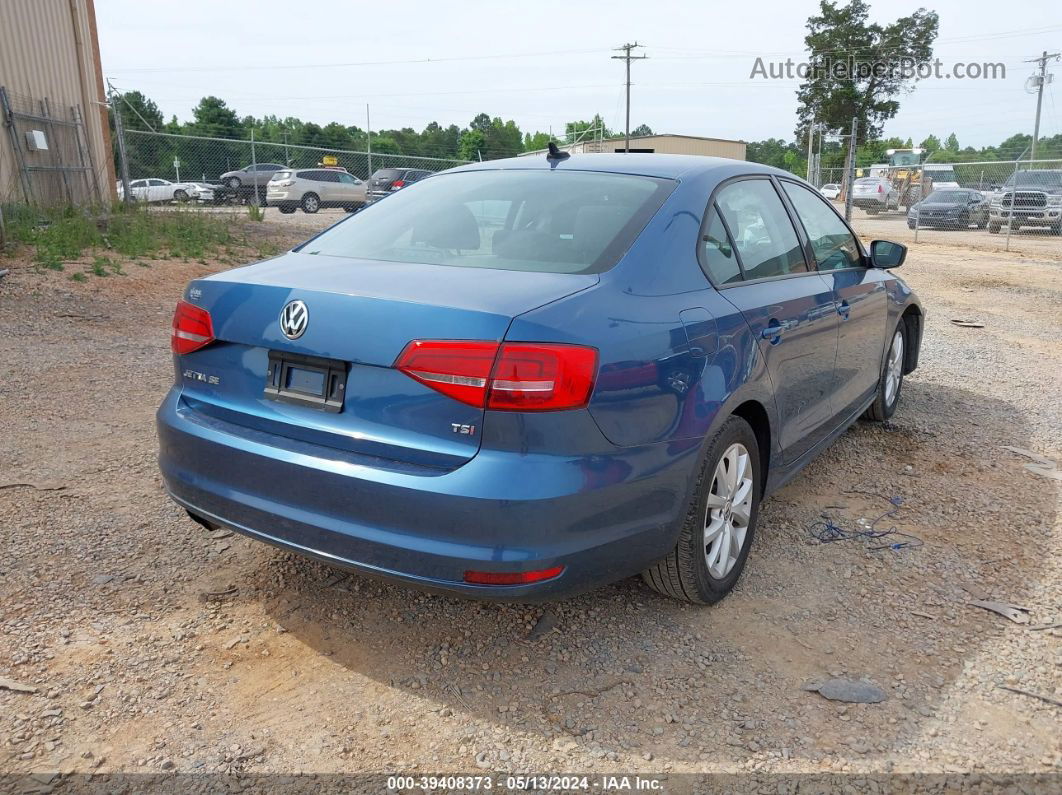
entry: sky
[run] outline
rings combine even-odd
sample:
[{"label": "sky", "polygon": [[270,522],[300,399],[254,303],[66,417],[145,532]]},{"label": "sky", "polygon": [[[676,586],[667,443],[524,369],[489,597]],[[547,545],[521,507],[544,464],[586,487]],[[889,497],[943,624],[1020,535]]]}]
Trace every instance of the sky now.
[{"label": "sky", "polygon": [[[166,118],[190,119],[191,109],[205,93],[221,97],[240,114],[292,116],[322,124],[333,121],[365,128],[368,103],[373,130],[408,127],[420,130],[431,121],[464,126],[479,112],[515,120],[522,130],[563,131],[565,122],[601,113],[610,129],[623,130],[624,67],[613,48],[636,40],[647,59],[632,64],[631,127],[647,123],[654,131],[754,141],[772,137],[793,139],[799,80],[751,79],[757,56],[767,61],[802,60],[806,21],[818,8],[817,0],[721,2],[657,0],[596,2],[533,2],[408,0],[366,3],[343,0],[183,0],[179,3],[136,0],[95,0],[104,75],[120,90],[140,90],[157,103]],[[1057,0],[924,0],[941,18],[935,53],[948,68],[953,62],[1005,64],[1005,80],[928,79],[902,98],[900,114],[886,125],[885,135],[922,140],[931,133],[942,139],[955,131],[962,146],[993,145],[1018,132],[1032,133],[1036,98],[1024,90],[1035,66],[1025,60],[1062,49],[1062,7]],[[1062,133],[1062,62],[1051,63],[1057,80],[1044,91],[1041,137]],[[917,10],[919,2],[871,0],[872,18],[884,23]]]}]

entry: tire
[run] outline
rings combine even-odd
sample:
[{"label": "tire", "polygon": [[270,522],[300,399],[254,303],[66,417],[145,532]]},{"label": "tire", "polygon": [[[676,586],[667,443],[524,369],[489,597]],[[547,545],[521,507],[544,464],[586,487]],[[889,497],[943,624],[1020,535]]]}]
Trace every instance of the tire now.
[{"label": "tire", "polygon": [[910,230],[914,230],[916,228],[916,224],[908,222],[908,224],[907,225]]},{"label": "tire", "polygon": [[173,197],[175,201],[182,202],[186,202],[189,200],[189,196],[187,192],[183,189],[177,189],[174,193]]},{"label": "tire", "polygon": [[987,218],[983,218],[976,223],[977,229],[981,230],[985,229],[988,224]]},{"label": "tire", "polygon": [[970,216],[966,213],[962,213],[959,218],[959,227],[962,229],[968,229],[971,223]]},{"label": "tire", "polygon": [[278,206],[279,211],[284,214],[293,214],[296,208],[288,205]]},{"label": "tire", "polygon": [[1001,223],[997,222],[990,222],[988,225],[988,232],[991,234],[998,234],[1001,229]]},{"label": "tire", "polygon": [[[641,577],[651,588],[667,596],[696,604],[714,604],[726,596],[732,589],[743,571],[754,536],[761,497],[762,483],[758,441],[750,425],[740,417],[730,416],[710,440],[700,467],[697,483],[675,548],[663,559],[644,571]],[[725,483],[726,472],[739,469],[738,487],[732,489]],[[706,543],[706,530],[718,527],[716,540]],[[738,511],[733,510],[735,494],[741,497]],[[719,506],[708,509],[709,496]],[[719,555],[714,564],[709,562],[714,554]],[[740,527],[743,514],[745,518],[744,528]],[[728,553],[725,560],[720,556]]]},{"label": "tire", "polygon": [[238,190],[242,186],[242,182],[239,178],[234,176],[229,178],[226,182],[226,185],[230,188],[234,190]]},{"label": "tire", "polygon": [[320,208],[320,199],[315,193],[307,193],[302,198],[301,203],[301,207],[304,212],[308,214],[312,214],[317,213]]},{"label": "tire", "polygon": [[895,330],[891,340],[889,350],[885,357],[879,379],[879,387],[874,401],[863,414],[864,418],[872,421],[883,422],[893,416],[899,401],[903,383],[903,372],[907,342],[907,330],[905,322],[901,320]]},{"label": "tire", "polygon": [[1050,234],[1057,236],[1062,235],[1062,223],[1057,223],[1050,226]]},{"label": "tire", "polygon": [[872,215],[876,215],[879,211],[879,209],[875,207],[867,207],[865,211],[868,214]]}]

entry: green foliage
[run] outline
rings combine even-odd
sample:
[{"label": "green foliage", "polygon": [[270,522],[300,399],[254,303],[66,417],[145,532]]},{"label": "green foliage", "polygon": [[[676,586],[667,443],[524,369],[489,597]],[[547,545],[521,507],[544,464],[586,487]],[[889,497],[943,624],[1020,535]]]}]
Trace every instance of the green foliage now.
[{"label": "green foliage", "polygon": [[264,208],[254,203],[249,203],[247,206],[248,217],[253,221],[258,222],[262,222],[265,217],[265,213]]},{"label": "green foliage", "polygon": [[83,282],[87,281],[87,278],[83,272],[76,272],[71,274],[69,278],[73,281],[78,282]]},{"label": "green foliage", "polygon": [[[34,260],[42,267],[62,271],[63,262],[80,258],[87,250],[106,249],[127,258],[144,258],[164,252],[173,257],[200,258],[236,241],[225,217],[190,209],[171,212],[149,212],[144,208],[120,206],[110,215],[95,215],[83,209],[33,210],[16,205],[4,208],[9,236],[13,242],[34,247]],[[106,256],[95,256],[92,272],[122,273],[121,265]]]},{"label": "green foliage", "polygon": [[[843,7],[829,0],[820,0],[819,13],[808,19],[805,43],[811,54],[810,63],[813,68],[798,90],[798,123],[796,134],[797,140],[807,142],[807,132],[812,121],[824,123],[829,130],[847,132],[854,117],[858,120],[858,139],[867,140],[879,137],[885,121],[894,117],[899,109],[898,97],[915,81],[897,69],[874,69],[875,65],[897,65],[902,60],[917,66],[931,61],[939,24],[938,15],[923,8],[885,25],[869,21],[870,9],[865,0],[853,0]],[[848,75],[835,68],[838,64],[846,67]]]}]

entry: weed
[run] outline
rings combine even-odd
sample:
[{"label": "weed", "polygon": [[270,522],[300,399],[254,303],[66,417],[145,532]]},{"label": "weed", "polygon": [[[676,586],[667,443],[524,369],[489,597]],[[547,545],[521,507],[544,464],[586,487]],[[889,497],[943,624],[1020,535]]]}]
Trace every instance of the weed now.
[{"label": "weed", "polygon": [[253,221],[260,222],[264,220],[265,214],[264,209],[256,204],[252,203],[247,205],[248,216]]},{"label": "weed", "polygon": [[80,272],[76,272],[71,274],[69,278],[76,282],[82,283],[88,280],[84,273]]},{"label": "weed", "polygon": [[100,277],[106,277],[110,275],[106,267],[98,261],[101,258],[97,258],[90,267],[90,270],[93,275]]}]

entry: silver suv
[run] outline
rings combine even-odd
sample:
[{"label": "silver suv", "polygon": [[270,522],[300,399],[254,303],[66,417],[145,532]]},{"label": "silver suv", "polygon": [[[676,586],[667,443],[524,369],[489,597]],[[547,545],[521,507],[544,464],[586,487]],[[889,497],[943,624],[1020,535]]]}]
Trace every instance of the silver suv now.
[{"label": "silver suv", "polygon": [[297,207],[308,213],[315,213],[323,207],[340,207],[351,213],[366,204],[366,183],[356,178],[342,169],[328,168],[314,168],[297,170],[287,169],[277,172],[266,186],[266,205],[276,207],[283,213],[293,213]]}]

